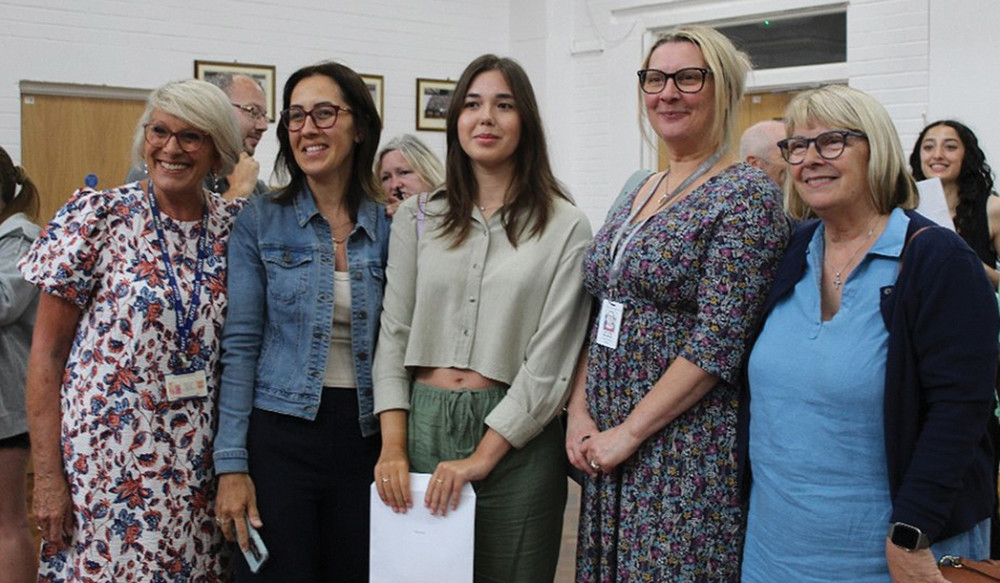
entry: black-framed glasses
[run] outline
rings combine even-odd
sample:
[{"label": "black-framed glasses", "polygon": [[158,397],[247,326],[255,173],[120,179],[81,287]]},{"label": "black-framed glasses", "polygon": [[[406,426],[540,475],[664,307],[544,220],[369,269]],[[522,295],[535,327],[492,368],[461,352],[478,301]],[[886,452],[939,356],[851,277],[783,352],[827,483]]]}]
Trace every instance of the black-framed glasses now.
[{"label": "black-framed glasses", "polygon": [[707,76],[713,73],[710,69],[695,67],[688,67],[677,70],[673,73],[669,73],[656,69],[645,69],[637,71],[642,91],[648,94],[658,94],[666,87],[668,81],[672,78],[678,91],[685,93],[696,93],[702,90]]},{"label": "black-framed glasses", "polygon": [[306,110],[302,107],[296,106],[291,107],[281,112],[281,121],[289,131],[293,132],[300,131],[304,126],[307,117],[311,117],[314,125],[318,129],[327,129],[332,127],[336,124],[340,111],[351,113],[351,109],[347,107],[328,103],[317,104],[312,110]]},{"label": "black-framed glasses", "polygon": [[176,138],[177,143],[181,150],[188,153],[195,152],[204,146],[210,138],[207,133],[191,129],[174,132],[162,125],[154,123],[147,123],[143,125],[144,131],[145,141],[152,146],[158,148],[165,147],[172,137]]},{"label": "black-framed glasses", "polygon": [[831,130],[820,134],[812,138],[807,138],[799,136],[794,136],[777,142],[780,152],[787,163],[794,165],[802,164],[805,159],[810,143],[815,144],[818,155],[827,160],[837,159],[844,151],[849,137],[868,138],[864,133],[853,130]]},{"label": "black-framed glasses", "polygon": [[239,104],[231,102],[231,105],[248,114],[254,122],[261,120],[266,118],[266,113],[256,106],[249,104]]}]

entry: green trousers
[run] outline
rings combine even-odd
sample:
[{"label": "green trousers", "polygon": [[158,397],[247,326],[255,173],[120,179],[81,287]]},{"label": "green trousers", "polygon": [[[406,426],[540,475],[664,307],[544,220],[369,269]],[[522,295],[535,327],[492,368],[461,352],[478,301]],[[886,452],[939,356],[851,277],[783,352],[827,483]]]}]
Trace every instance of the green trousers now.
[{"label": "green trousers", "polygon": [[[555,575],[561,540],[563,516],[567,491],[562,432],[557,419],[523,448],[511,450],[484,480],[472,484],[477,496],[476,506],[474,570],[476,583],[551,583]],[[411,408],[408,419],[408,446],[411,471],[432,474],[440,461],[465,458],[471,455],[488,428],[483,421],[487,415],[506,394],[506,387],[457,391],[413,383],[411,390]]]}]

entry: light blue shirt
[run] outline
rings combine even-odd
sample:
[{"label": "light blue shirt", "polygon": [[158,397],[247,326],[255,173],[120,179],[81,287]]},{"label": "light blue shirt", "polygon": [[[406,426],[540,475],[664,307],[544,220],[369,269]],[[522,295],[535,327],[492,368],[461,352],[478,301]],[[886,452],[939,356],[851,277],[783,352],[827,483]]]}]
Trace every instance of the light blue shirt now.
[{"label": "light blue shirt", "polygon": [[[805,274],[792,293],[777,304],[770,315],[750,356],[750,459],[753,475],[743,566],[743,581],[818,581],[886,582],[890,580],[884,554],[886,532],[892,510],[885,453],[883,405],[888,333],[880,313],[881,288],[894,285],[909,219],[898,209],[891,214],[885,230],[843,283],[840,309],[828,322],[821,319],[820,288],[824,250],[824,226],[819,225],[808,247]],[[938,543],[950,552],[971,550],[969,544],[982,542],[969,532]],[[985,523],[973,530],[985,540]]]}]

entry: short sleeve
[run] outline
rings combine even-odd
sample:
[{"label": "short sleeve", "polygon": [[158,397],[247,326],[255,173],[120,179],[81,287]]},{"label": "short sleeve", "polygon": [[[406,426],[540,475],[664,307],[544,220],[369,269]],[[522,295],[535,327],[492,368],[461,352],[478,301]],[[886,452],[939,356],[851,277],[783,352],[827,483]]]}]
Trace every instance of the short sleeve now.
[{"label": "short sleeve", "polygon": [[107,231],[108,214],[114,203],[111,193],[82,189],[74,193],[70,200],[57,212],[19,264],[19,268],[25,279],[47,293],[54,295],[74,304],[82,309],[88,305],[92,296],[95,279],[95,270]]}]

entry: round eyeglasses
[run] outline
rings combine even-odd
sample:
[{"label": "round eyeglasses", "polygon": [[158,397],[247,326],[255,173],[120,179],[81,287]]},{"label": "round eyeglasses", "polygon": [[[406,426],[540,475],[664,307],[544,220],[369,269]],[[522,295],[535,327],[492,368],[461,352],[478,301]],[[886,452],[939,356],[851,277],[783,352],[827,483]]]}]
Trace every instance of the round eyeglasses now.
[{"label": "round eyeglasses", "polygon": [[150,145],[157,148],[165,147],[172,137],[176,138],[177,143],[181,150],[188,153],[194,152],[200,149],[210,139],[207,133],[192,129],[175,132],[171,131],[162,125],[154,123],[148,123],[144,124],[144,131],[145,141]]},{"label": "round eyeglasses", "polygon": [[312,117],[313,125],[318,129],[328,129],[335,125],[341,111],[350,113],[351,109],[345,106],[325,103],[316,106],[310,111],[298,106],[291,107],[281,112],[281,121],[290,132],[300,131],[304,126],[307,118]]},{"label": "round eyeglasses", "polygon": [[697,93],[703,89],[707,75],[714,73],[709,69],[694,67],[678,69],[673,73],[669,73],[656,69],[644,69],[637,71],[642,91],[648,94],[658,94],[666,87],[668,80],[673,79],[677,90],[683,93]]},{"label": "round eyeglasses", "polygon": [[792,165],[797,165],[803,163],[811,143],[815,144],[816,150],[820,157],[827,160],[832,160],[841,156],[846,147],[848,137],[867,138],[864,133],[852,130],[831,130],[820,134],[812,138],[807,138],[799,136],[794,136],[777,142],[782,156],[786,162]]}]

